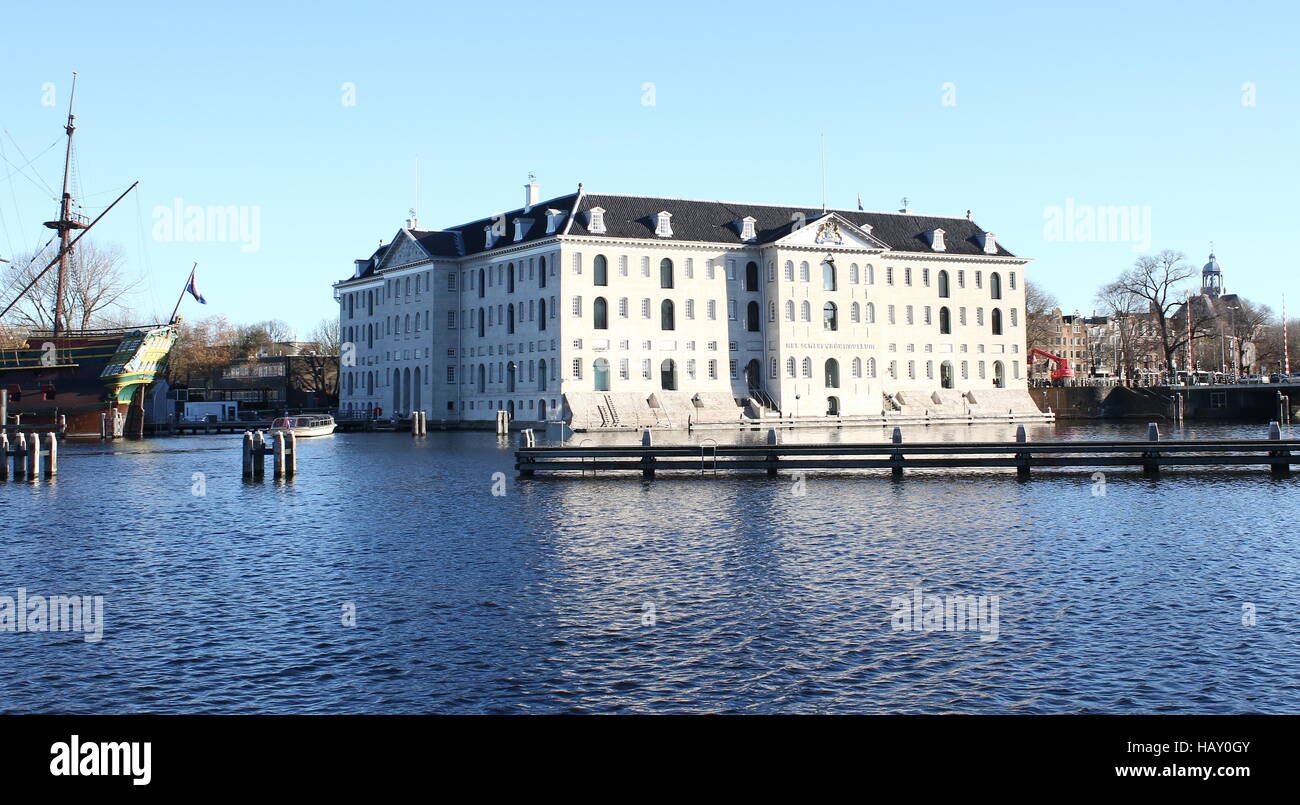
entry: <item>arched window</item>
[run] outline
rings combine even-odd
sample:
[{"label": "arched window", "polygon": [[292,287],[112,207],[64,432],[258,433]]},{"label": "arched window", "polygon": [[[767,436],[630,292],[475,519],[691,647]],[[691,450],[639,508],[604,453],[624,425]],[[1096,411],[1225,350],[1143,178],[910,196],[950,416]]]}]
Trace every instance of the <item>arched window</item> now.
[{"label": "arched window", "polygon": [[485,295],[485,289],[486,285],[485,276],[485,269],[480,269],[478,273],[478,296],[482,299]]},{"label": "arched window", "polygon": [[797,370],[796,359],[792,356],[787,358],[786,365],[787,378],[795,378]]},{"label": "arched window", "polygon": [[859,357],[855,357],[852,362],[851,367],[852,376],[855,378],[862,378],[862,362]]},{"label": "arched window", "polygon": [[677,372],[675,362],[671,359],[666,359],[661,364],[660,370],[661,376],[661,388],[666,391],[677,390]]},{"label": "arched window", "polygon": [[823,307],[823,320],[824,330],[829,331],[834,331],[838,330],[837,306],[831,302],[826,302]]},{"label": "arched window", "polygon": [[547,275],[546,260],[544,256],[539,259],[539,288],[546,288],[546,277]]},{"label": "arched window", "polygon": [[809,301],[806,300],[801,303],[801,320],[808,323],[811,319],[811,306]]},{"label": "arched window", "polygon": [[1002,316],[1002,311],[998,308],[993,308],[991,312],[991,330],[993,335],[1003,335]]},{"label": "arched window", "polygon": [[826,388],[839,388],[839,366],[837,360],[832,358],[827,360],[824,367],[825,383]]},{"label": "arched window", "polygon": [[997,300],[1002,298],[1001,279],[999,274],[995,272],[990,274],[989,283],[991,298]]},{"label": "arched window", "polygon": [[608,308],[606,299],[602,297],[597,297],[594,301],[593,305],[594,329],[603,330],[608,329]]},{"label": "arched window", "polygon": [[477,386],[477,390],[480,394],[485,393],[486,385],[486,370],[484,364],[478,364]]},{"label": "arched window", "polygon": [[870,264],[864,265],[865,284],[874,284],[874,267]]},{"label": "arched window", "polygon": [[950,298],[950,293],[949,276],[947,270],[940,270],[938,273],[938,296],[941,298]]},{"label": "arched window", "polygon": [[515,289],[515,268],[513,263],[509,263],[507,273],[507,293],[513,293]]},{"label": "arched window", "polygon": [[759,285],[759,268],[756,262],[751,261],[747,263],[745,271],[745,290],[749,292],[756,292],[760,290]]},{"label": "arched window", "polygon": [[507,374],[506,384],[507,386],[506,391],[513,393],[516,389],[516,383],[518,370],[517,365],[513,360],[507,364],[506,370]]},{"label": "arched window", "polygon": [[671,300],[666,299],[661,302],[661,329],[666,331],[675,330],[675,316],[674,305]]},{"label": "arched window", "polygon": [[602,357],[595,360],[593,364],[594,391],[610,391],[610,373],[608,360]]},{"label": "arched window", "polygon": [[593,266],[593,284],[596,286],[608,286],[608,268],[606,256],[598,254],[594,259]]},{"label": "arched window", "polygon": [[795,278],[794,265],[792,261],[787,260],[784,265],[784,271],[785,281],[789,282],[793,282]]},{"label": "arched window", "polygon": [[547,318],[547,305],[546,300],[543,296],[538,303],[538,330],[545,330],[547,326],[546,322]]},{"label": "arched window", "polygon": [[545,359],[541,359],[538,364],[539,368],[538,383],[537,387],[539,391],[546,391],[547,387],[547,363]]},{"label": "arched window", "polygon": [[850,319],[851,323],[860,323],[861,319],[861,309],[859,303],[855,301],[851,304],[850,313]]},{"label": "arched window", "polygon": [[949,309],[946,307],[941,307],[939,311],[939,328],[941,334],[951,334],[951,317]]},{"label": "arched window", "polygon": [[785,303],[785,319],[788,321],[795,321],[795,304],[793,300],[787,300]]},{"label": "arched window", "polygon": [[875,310],[874,303],[868,302],[865,306],[865,323],[870,324],[875,324]]},{"label": "arched window", "polygon": [[836,267],[832,260],[827,260],[822,264],[823,270],[823,289],[829,291],[836,291]]},{"label": "arched window", "polygon": [[838,397],[834,396],[828,396],[827,401],[827,416],[838,416],[840,413],[840,402]]},{"label": "arched window", "polygon": [[485,335],[485,308],[479,308],[478,313],[478,336],[482,339]]},{"label": "arched window", "polygon": [[867,359],[866,369],[868,378],[875,378],[877,375],[877,367],[875,358],[872,357]]},{"label": "arched window", "polygon": [[673,264],[669,258],[663,258],[660,264],[660,278],[661,288],[674,288]]},{"label": "arched window", "polygon": [[802,374],[804,378],[812,378],[812,363],[811,358],[805,357],[802,362]]},{"label": "arched window", "polygon": [[507,306],[507,333],[512,335],[515,331],[515,307],[512,303]]},{"label": "arched window", "polygon": [[758,332],[761,326],[760,309],[758,302],[754,301],[750,301],[747,306],[747,315],[746,320],[747,330],[751,332]]},{"label": "arched window", "polygon": [[953,365],[950,361],[943,361],[940,367],[940,374],[941,386],[946,389],[950,389],[954,387]]},{"label": "arched window", "polygon": [[409,334],[411,331],[411,318],[409,314],[404,317],[404,328],[403,332]]}]

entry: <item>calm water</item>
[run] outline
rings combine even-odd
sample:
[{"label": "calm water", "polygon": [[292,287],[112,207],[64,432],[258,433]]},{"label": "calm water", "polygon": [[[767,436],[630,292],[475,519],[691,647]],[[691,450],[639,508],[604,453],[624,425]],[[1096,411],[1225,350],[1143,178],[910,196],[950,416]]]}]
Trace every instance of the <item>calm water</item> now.
[{"label": "calm water", "polygon": [[[1025,485],[1002,473],[912,476],[898,484],[881,474],[791,477],[515,479],[511,449],[487,433],[433,433],[420,442],[404,434],[345,434],[301,443],[300,476],[290,484],[241,482],[237,438],[212,436],[65,446],[56,483],[1,483],[0,595],[104,595],[106,631],[97,645],[74,633],[0,632],[0,712],[1012,712],[1300,712],[1300,620],[1293,600],[1300,574],[1298,480],[1272,481],[1264,469],[1142,477],[1110,472],[1101,497],[1087,472],[1039,476]],[[970,631],[901,632],[891,628],[895,596],[909,596],[919,583],[926,595],[999,596],[999,632],[991,642]],[[1030,437],[1139,437],[1145,427],[1041,426]],[[1010,438],[1011,428],[908,429],[907,438]],[[799,439],[881,440],[884,430],[799,434]],[[1253,427],[1192,428],[1183,435],[1263,435]],[[342,625],[344,603],[355,605],[356,626]],[[1243,604],[1254,604],[1256,624],[1243,626]],[[491,494],[497,472],[505,473],[505,496]],[[206,495],[195,495],[195,472],[204,474]],[[762,436],[709,433],[720,441]]]}]

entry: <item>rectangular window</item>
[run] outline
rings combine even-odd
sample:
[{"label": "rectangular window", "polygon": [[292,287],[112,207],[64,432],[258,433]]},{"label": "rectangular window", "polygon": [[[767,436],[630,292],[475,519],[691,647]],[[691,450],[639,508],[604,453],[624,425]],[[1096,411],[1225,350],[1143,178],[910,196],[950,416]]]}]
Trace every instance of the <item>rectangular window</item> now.
[{"label": "rectangular window", "polygon": [[455,384],[456,367],[453,365],[447,365],[447,371],[446,376],[448,384]]},{"label": "rectangular window", "polygon": [[909,267],[905,267],[904,272],[904,285],[910,287],[912,284],[912,269]]},{"label": "rectangular window", "polygon": [[650,319],[650,299],[646,298],[643,298],[641,306],[641,317],[644,319]]},{"label": "rectangular window", "polygon": [[685,312],[687,320],[693,320],[695,317],[695,308],[693,299],[688,299],[685,303]]},{"label": "rectangular window", "polygon": [[574,358],[572,361],[572,375],[575,380],[582,378],[582,362],[580,358]]},{"label": "rectangular window", "polygon": [[627,255],[619,256],[619,276],[626,277],[628,274]]},{"label": "rectangular window", "polygon": [[581,253],[574,252],[573,257],[573,273],[578,275],[582,274],[582,264]]},{"label": "rectangular window", "polygon": [[930,287],[930,272],[928,268],[922,268],[922,282],[924,287]]},{"label": "rectangular window", "polygon": [[886,267],[886,284],[892,286],[894,283],[894,271],[893,267]]},{"label": "rectangular window", "polygon": [[447,275],[447,291],[457,291],[457,274],[453,272]]},{"label": "rectangular window", "polygon": [[736,379],[738,375],[737,360],[729,360],[729,371],[731,379]]},{"label": "rectangular window", "polygon": [[707,302],[707,315],[709,320],[716,320],[716,300],[710,298]]},{"label": "rectangular window", "polygon": [[[959,288],[965,288],[965,271],[960,269],[957,273],[957,283]],[[978,271],[977,274],[978,277]]]},{"label": "rectangular window", "polygon": [[888,323],[892,325],[896,323],[895,310],[895,306],[891,304],[887,307],[888,317]]},{"label": "rectangular window", "polygon": [[647,380],[651,379],[651,363],[650,359],[642,359],[642,375],[643,379]]},{"label": "rectangular window", "polygon": [[619,360],[619,376],[621,380],[629,380],[629,360],[625,358]]},{"label": "rectangular window", "polygon": [[641,275],[644,277],[650,277],[650,259],[647,255],[641,258]]},{"label": "rectangular window", "polygon": [[448,329],[456,329],[456,311],[448,311]]},{"label": "rectangular window", "polygon": [[717,360],[710,360],[708,365],[709,371],[709,379],[716,380],[718,376],[717,373]]},{"label": "rectangular window", "polygon": [[622,318],[627,318],[629,314],[629,306],[627,298],[620,298],[618,305],[619,316]]},{"label": "rectangular window", "polygon": [[580,296],[574,296],[572,299],[572,315],[575,317],[581,317],[582,313],[582,300]]},{"label": "rectangular window", "polygon": [[732,299],[728,301],[728,319],[731,321],[737,321],[737,300]]}]

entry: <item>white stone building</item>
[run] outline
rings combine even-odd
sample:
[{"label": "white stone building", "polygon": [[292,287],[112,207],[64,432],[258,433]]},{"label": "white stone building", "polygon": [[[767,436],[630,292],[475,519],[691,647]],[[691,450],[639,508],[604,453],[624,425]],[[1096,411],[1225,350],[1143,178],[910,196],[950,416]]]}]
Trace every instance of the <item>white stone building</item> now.
[{"label": "white stone building", "polygon": [[564,418],[576,427],[676,427],[762,415],[868,417],[902,413],[938,415],[994,410],[1036,411],[1025,392],[1024,267],[1028,260],[1013,255],[971,220],[898,213],[834,210],[579,192],[543,201],[530,183],[523,208],[444,230],[421,230],[412,222],[366,260],[357,260],[353,276],[335,284],[344,348],[340,396],[342,409],[404,414],[423,409],[434,421],[492,421],[501,408],[524,421]]}]

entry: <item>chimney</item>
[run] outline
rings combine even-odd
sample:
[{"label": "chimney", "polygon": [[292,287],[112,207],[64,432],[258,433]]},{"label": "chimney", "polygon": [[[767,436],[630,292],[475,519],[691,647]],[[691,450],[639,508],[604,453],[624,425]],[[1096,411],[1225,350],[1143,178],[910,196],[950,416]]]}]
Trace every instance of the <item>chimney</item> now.
[{"label": "chimney", "polygon": [[524,212],[530,212],[532,207],[538,203],[540,195],[540,190],[539,185],[535,182],[534,178],[530,173],[529,181],[525,186],[526,194],[524,208]]}]

